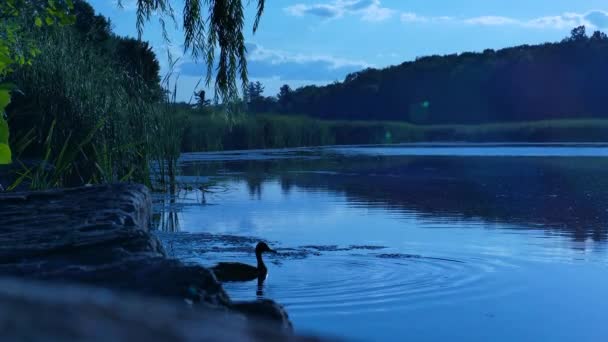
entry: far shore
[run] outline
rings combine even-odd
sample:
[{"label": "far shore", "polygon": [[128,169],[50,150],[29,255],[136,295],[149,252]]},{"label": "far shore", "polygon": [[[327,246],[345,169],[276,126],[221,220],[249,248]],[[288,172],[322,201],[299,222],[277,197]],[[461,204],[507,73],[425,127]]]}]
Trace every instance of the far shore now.
[{"label": "far shore", "polygon": [[182,144],[182,152],[195,152],[263,149],[343,145],[377,145],[413,143],[422,144],[455,144],[478,143],[490,144],[583,143],[587,144],[608,143],[608,119],[571,119],[477,124],[429,125],[390,121],[373,121],[321,120],[304,116],[269,114],[257,114],[243,115],[228,123],[224,118],[210,115],[191,115],[186,118],[188,124]]}]

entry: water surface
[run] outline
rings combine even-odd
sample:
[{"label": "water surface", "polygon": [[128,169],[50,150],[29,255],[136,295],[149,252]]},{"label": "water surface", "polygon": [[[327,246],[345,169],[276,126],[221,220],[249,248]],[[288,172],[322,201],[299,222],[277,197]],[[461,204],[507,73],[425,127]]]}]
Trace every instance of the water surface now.
[{"label": "water surface", "polygon": [[608,177],[608,147],[600,144],[574,145],[499,145],[416,145],[400,146],[351,147],[189,154],[182,156],[182,189],[176,198],[158,198],[156,202],[158,232],[170,253],[183,260],[211,266],[218,261],[255,262],[253,247],[258,240],[266,240],[281,253],[267,258],[269,277],[260,290],[255,282],[224,286],[233,299],[271,298],[285,305],[297,330],[361,340],[466,341],[603,341],[608,335],[605,319],[608,312]]}]

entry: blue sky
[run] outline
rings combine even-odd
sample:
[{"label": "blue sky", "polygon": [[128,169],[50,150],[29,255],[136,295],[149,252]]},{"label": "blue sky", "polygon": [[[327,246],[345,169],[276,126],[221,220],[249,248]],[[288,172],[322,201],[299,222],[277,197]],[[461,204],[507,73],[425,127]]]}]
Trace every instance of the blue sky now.
[{"label": "blue sky", "polygon": [[[454,53],[562,40],[574,26],[586,25],[589,30],[608,30],[608,2],[604,0],[331,0],[266,0],[266,9],[258,31],[255,36],[251,31],[255,10],[255,0],[251,0],[251,4],[247,7],[247,40],[249,55],[249,74],[251,80],[260,80],[266,87],[266,95],[275,95],[282,84],[288,84],[294,88],[308,84],[325,84],[344,79],[348,73],[368,67],[380,68],[414,59],[418,56]],[[164,42],[157,19],[153,19],[145,28],[144,39],[150,41],[158,55],[164,73],[168,68],[167,51],[180,58],[174,70],[179,73],[178,96],[180,100],[188,101],[205,69],[183,53],[181,46],[183,38],[179,29],[170,29],[171,43]],[[123,0],[123,9],[118,8],[115,0],[89,0],[97,11],[110,18],[115,32],[121,35],[136,36],[135,19],[135,0]],[[182,0],[173,0],[173,6],[181,15]]]}]

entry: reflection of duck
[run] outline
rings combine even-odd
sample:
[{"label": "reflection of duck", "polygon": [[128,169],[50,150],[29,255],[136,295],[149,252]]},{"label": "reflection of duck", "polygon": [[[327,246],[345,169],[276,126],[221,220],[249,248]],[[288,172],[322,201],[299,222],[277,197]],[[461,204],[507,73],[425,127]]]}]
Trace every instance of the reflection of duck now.
[{"label": "reflection of duck", "polygon": [[217,279],[222,282],[248,281],[258,279],[259,282],[263,282],[267,275],[267,269],[262,259],[262,253],[266,252],[277,253],[273,250],[264,242],[259,242],[256,247],[255,251],[257,262],[257,267],[241,263],[233,262],[222,262],[211,268]]}]

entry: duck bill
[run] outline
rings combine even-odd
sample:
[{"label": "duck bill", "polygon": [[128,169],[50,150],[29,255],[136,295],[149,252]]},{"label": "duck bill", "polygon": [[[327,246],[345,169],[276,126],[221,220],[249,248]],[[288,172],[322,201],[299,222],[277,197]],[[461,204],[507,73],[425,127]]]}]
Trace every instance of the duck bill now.
[{"label": "duck bill", "polygon": [[275,250],[271,249],[269,249],[269,252],[274,254],[278,254],[279,253]]}]

